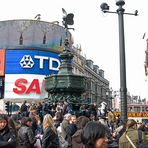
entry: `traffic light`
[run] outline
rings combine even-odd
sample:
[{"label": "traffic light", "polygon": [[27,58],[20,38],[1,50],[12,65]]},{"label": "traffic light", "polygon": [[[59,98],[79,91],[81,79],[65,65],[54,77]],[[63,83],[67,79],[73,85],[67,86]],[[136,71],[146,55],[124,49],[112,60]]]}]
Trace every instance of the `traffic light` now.
[{"label": "traffic light", "polygon": [[10,102],[8,100],[5,104],[5,109],[7,112],[9,116],[10,108]]}]

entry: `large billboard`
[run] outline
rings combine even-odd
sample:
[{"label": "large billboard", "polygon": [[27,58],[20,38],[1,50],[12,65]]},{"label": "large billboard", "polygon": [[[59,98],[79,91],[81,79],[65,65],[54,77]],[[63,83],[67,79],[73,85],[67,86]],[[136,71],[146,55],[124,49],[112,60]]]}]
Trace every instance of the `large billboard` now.
[{"label": "large billboard", "polygon": [[55,24],[51,22],[47,22],[36,20],[31,20],[21,19],[19,20],[12,20],[0,21],[0,48],[13,48],[13,49],[17,47],[18,48],[24,46],[22,47],[32,48],[36,48],[34,47],[41,48],[51,49],[55,51],[63,50],[63,47],[65,39],[68,38],[70,44],[70,48],[71,48],[73,43],[71,35],[71,34],[68,30],[67,36],[66,38],[66,33],[64,27],[57,24]]},{"label": "large billboard", "polygon": [[12,49],[14,50],[6,50],[6,60],[5,73],[8,74],[32,74],[47,75],[54,74],[58,72],[60,64],[60,60],[57,53],[44,51],[36,50],[26,50],[24,49],[20,50],[16,50]]},{"label": "large billboard", "polygon": [[42,99],[47,98],[48,95],[44,88],[44,80],[45,76],[44,75],[26,74],[6,74],[5,77],[5,89],[4,98],[7,99]]},{"label": "large billboard", "polygon": [[4,76],[5,62],[5,49],[0,49],[0,76]]},{"label": "large billboard", "polygon": [[6,51],[6,55],[5,76],[5,87],[4,98],[7,99],[42,99],[47,98],[47,92],[45,91],[44,84],[44,79],[46,75],[56,74],[58,72],[60,65],[60,60],[57,53],[46,51],[38,50],[34,49],[30,50],[24,49],[16,49],[11,50],[7,49]]}]

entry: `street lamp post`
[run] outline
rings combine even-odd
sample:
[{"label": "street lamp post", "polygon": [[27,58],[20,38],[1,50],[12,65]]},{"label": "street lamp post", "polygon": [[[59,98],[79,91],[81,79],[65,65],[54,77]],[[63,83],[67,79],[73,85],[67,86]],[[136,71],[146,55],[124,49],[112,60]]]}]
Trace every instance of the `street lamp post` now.
[{"label": "street lamp post", "polygon": [[105,13],[114,13],[118,14],[119,28],[119,49],[120,65],[120,91],[121,107],[121,119],[122,121],[126,121],[128,117],[127,116],[127,96],[126,79],[126,66],[125,53],[125,49],[124,32],[124,20],[123,16],[124,14],[133,15],[137,16],[138,15],[138,11],[136,9],[135,13],[125,13],[125,8],[124,10],[123,5],[125,5],[125,4],[124,0],[116,0],[116,5],[118,6],[118,10],[117,8],[116,12],[109,11],[109,7],[107,3],[102,3],[100,7],[101,7],[101,10]]}]

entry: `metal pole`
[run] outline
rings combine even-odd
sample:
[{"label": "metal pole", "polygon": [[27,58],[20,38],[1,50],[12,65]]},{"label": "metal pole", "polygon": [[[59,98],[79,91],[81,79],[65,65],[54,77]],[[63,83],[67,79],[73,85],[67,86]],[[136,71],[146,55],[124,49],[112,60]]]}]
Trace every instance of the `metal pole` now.
[{"label": "metal pole", "polygon": [[127,116],[127,96],[126,79],[126,70],[125,49],[124,32],[124,21],[123,17],[124,13],[125,10],[121,7],[126,3],[123,1],[119,1],[115,4],[120,7],[117,9],[119,24],[119,46],[120,62],[120,91],[121,107],[121,119],[122,121],[126,121],[128,117]]}]

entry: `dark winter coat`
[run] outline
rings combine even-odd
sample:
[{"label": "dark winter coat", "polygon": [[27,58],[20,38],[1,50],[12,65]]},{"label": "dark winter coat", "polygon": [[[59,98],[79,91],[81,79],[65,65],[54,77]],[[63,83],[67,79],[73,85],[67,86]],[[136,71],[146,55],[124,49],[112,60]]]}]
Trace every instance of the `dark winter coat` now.
[{"label": "dark winter coat", "polygon": [[11,128],[7,127],[5,129],[0,131],[0,148],[16,148],[16,144],[17,138],[13,129],[12,131]]},{"label": "dark winter coat", "polygon": [[69,126],[70,132],[70,136],[74,136],[73,135],[77,130],[76,124],[74,123],[70,123]]},{"label": "dark winter coat", "polygon": [[42,148],[58,148],[59,146],[59,139],[57,134],[52,131],[50,127],[48,127],[44,132],[42,139]]},{"label": "dark winter coat", "polygon": [[33,148],[34,145],[36,141],[36,139],[31,128],[27,126],[23,126],[25,125],[21,126],[21,127],[18,132],[18,140],[19,148]]}]

